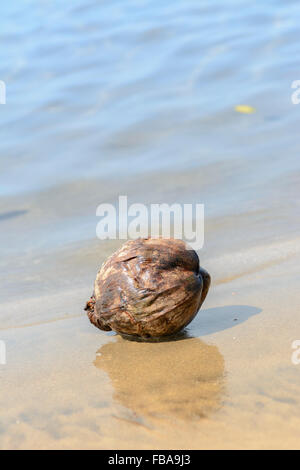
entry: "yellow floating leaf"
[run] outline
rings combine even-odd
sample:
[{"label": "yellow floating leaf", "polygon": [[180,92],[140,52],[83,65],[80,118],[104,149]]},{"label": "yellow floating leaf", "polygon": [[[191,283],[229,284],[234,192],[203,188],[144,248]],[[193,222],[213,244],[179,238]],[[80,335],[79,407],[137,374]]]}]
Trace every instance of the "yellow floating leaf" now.
[{"label": "yellow floating leaf", "polygon": [[256,112],[256,109],[251,106],[247,105],[238,105],[236,106],[235,107],[235,111],[240,113],[251,114]]}]

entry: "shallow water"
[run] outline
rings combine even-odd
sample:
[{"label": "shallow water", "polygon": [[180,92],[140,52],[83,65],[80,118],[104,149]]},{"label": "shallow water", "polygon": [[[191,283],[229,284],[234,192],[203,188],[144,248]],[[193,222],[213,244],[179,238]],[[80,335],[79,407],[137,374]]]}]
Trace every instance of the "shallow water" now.
[{"label": "shallow water", "polygon": [[[299,367],[291,363],[291,343],[299,337],[299,207],[300,162],[298,154],[298,127],[300,107],[291,103],[291,83],[299,78],[298,24],[300,8],[296,1],[253,2],[238,0],[222,2],[170,1],[85,2],[78,0],[62,6],[60,1],[29,1],[3,5],[0,38],[4,46],[0,68],[0,77],[7,85],[6,105],[0,105],[0,339],[7,343],[7,366],[0,365],[1,394],[0,448],[126,448],[299,447],[300,401]],[[205,246],[199,253],[203,265],[212,274],[213,284],[203,310],[188,328],[186,339],[173,343],[150,344],[132,343],[101,332],[89,325],[81,309],[91,293],[95,273],[102,261],[120,245],[119,241],[100,242],[96,237],[96,207],[103,202],[117,203],[119,195],[128,195],[128,203],[205,203]],[[239,114],[234,107],[245,104],[255,108],[255,114]],[[132,370],[139,369],[138,398],[134,395]],[[152,383],[159,384],[152,394]]]}]

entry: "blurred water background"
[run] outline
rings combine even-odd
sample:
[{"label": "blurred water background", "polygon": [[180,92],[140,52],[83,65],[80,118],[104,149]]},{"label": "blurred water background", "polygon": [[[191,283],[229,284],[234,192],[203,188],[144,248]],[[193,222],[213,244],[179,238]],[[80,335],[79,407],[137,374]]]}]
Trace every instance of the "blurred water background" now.
[{"label": "blurred water background", "polygon": [[[68,249],[72,243],[95,239],[96,207],[103,202],[116,202],[118,194],[128,194],[131,202],[196,202],[205,204],[207,224],[212,218],[241,216],[235,222],[244,233],[262,231],[270,238],[298,229],[299,200],[297,188],[299,182],[298,123],[300,108],[291,102],[291,83],[299,77],[298,23],[300,11],[299,2],[228,0],[221,4],[215,1],[76,1],[69,2],[24,0],[16,4],[6,3],[2,6],[0,39],[2,44],[0,76],[7,86],[7,104],[0,106],[0,152],[1,297],[14,290],[15,279],[23,261],[24,277],[32,278],[23,289],[27,292],[36,288],[28,263],[32,264],[51,251]],[[236,113],[235,106],[241,104],[253,106],[257,113],[249,115]],[[48,285],[45,277],[41,290]]]}]

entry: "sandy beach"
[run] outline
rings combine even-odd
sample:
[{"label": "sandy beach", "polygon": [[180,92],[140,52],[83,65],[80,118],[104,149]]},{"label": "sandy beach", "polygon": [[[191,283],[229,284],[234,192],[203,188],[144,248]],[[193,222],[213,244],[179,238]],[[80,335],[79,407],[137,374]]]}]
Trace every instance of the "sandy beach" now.
[{"label": "sandy beach", "polygon": [[[299,449],[300,403],[300,365],[293,359],[293,343],[300,338],[299,293],[300,243],[298,125],[300,107],[291,104],[291,82],[298,78],[297,22],[300,12],[295,1],[279,6],[274,0],[270,8],[245,1],[228,1],[226,8],[218,8],[216,2],[200,6],[193,1],[135,6],[135,2],[91,4],[79,0],[65,9],[46,4],[32,11],[33,5],[5,6],[1,37],[7,46],[0,69],[0,78],[7,84],[7,103],[0,107],[1,128],[0,187],[0,341],[6,346],[6,364],[0,364],[0,449]],[[151,343],[128,341],[112,332],[101,332],[90,324],[83,309],[92,292],[95,276],[103,261],[122,244],[121,240],[99,240],[96,236],[96,207],[101,203],[117,204],[119,195],[127,195],[129,204],[198,203],[205,204],[205,243],[198,253],[203,267],[213,276],[209,295],[197,317],[176,340]],[[236,111],[236,105],[250,104],[256,112],[243,114]],[[18,16],[17,26],[13,35],[11,28]]]},{"label": "sandy beach", "polygon": [[[150,343],[127,341],[112,333],[101,332],[90,325],[81,308],[90,291],[90,283],[59,293],[46,294],[3,304],[0,309],[7,323],[1,329],[1,338],[7,343],[7,365],[1,367],[1,449],[45,448],[116,448],[298,448],[299,404],[299,366],[292,364],[292,342],[296,339],[300,321],[297,315],[297,288],[296,283],[299,258],[299,238],[214,256],[212,247],[205,263],[208,269],[215,271],[212,289],[203,309],[177,341]],[[92,278],[94,259],[87,253],[72,261],[80,264],[83,258],[88,259]],[[108,242],[106,250],[113,250]],[[38,321],[42,314],[46,320]],[[91,252],[98,249],[93,246]]]}]

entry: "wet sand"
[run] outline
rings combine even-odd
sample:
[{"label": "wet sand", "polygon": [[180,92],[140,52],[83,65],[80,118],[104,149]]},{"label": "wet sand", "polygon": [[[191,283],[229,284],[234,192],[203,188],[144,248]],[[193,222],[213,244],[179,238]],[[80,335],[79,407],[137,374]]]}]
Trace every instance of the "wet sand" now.
[{"label": "wet sand", "polygon": [[[207,213],[204,249],[200,251],[201,264],[211,273],[213,282],[204,307],[177,342],[145,343],[128,341],[110,333],[101,332],[89,324],[83,308],[91,293],[96,271],[106,257],[120,245],[121,241],[100,241],[92,237],[56,245],[55,232],[50,232],[53,248],[47,241],[47,250],[43,241],[48,219],[57,233],[67,237],[67,214],[72,215],[72,205],[60,205],[59,191],[55,188],[52,192],[47,191],[37,200],[29,194],[23,201],[24,212],[1,219],[1,244],[7,248],[2,259],[0,317],[0,338],[7,345],[7,364],[0,367],[1,399],[0,449],[137,448],[299,448],[298,428],[300,423],[300,393],[299,366],[292,364],[292,341],[299,339],[298,290],[300,251],[300,240],[296,233],[299,222],[287,210],[289,199],[283,197],[280,212],[272,210],[273,193],[268,201],[264,193],[264,210],[243,210],[239,215]],[[153,198],[152,189],[161,187],[162,175],[152,175],[151,180],[122,188],[132,199],[134,195],[146,203]],[[64,197],[73,198],[76,193],[84,211],[93,206],[95,187],[92,181],[71,192],[68,186],[61,190]],[[187,173],[180,176],[182,190],[191,198],[191,190],[196,188],[197,173]],[[174,199],[173,179],[164,184],[166,203]],[[18,199],[12,199],[2,206],[1,214],[12,213]],[[11,232],[20,233],[19,252],[11,246]],[[296,191],[298,179],[289,182],[290,195]],[[198,196],[209,197],[206,188],[200,183]],[[95,229],[96,217],[92,216],[90,224],[91,232]],[[282,195],[286,181],[281,182]]]},{"label": "wet sand", "polygon": [[[25,327],[1,329],[1,337],[7,344],[8,364],[0,368],[2,409],[1,416],[0,441],[1,448],[236,448],[299,448],[298,429],[300,421],[300,394],[299,367],[291,363],[291,344],[300,328],[295,280],[299,261],[299,239],[290,242],[289,247],[294,247],[293,256],[281,261],[285,244],[274,247],[261,247],[268,261],[268,252],[281,254],[277,260],[273,257],[273,263],[263,263],[262,255],[256,257],[257,249],[248,252],[248,263],[252,270],[241,271],[239,256],[232,256],[230,271],[232,279],[224,277],[216,278],[204,308],[177,341],[154,343],[144,343],[129,341],[113,334],[102,333],[90,325],[80,309],[76,295],[74,301],[61,294],[60,301],[69,307],[74,303],[73,316]],[[36,308],[35,302],[29,300],[18,306],[21,311],[26,307]],[[83,299],[90,293],[88,287],[77,295]],[[214,267],[215,261],[208,258],[207,263]],[[58,302],[49,296],[46,303],[51,306],[51,300]],[[43,299],[39,299],[38,306],[45,304]],[[259,262],[255,269],[256,258]]]}]

